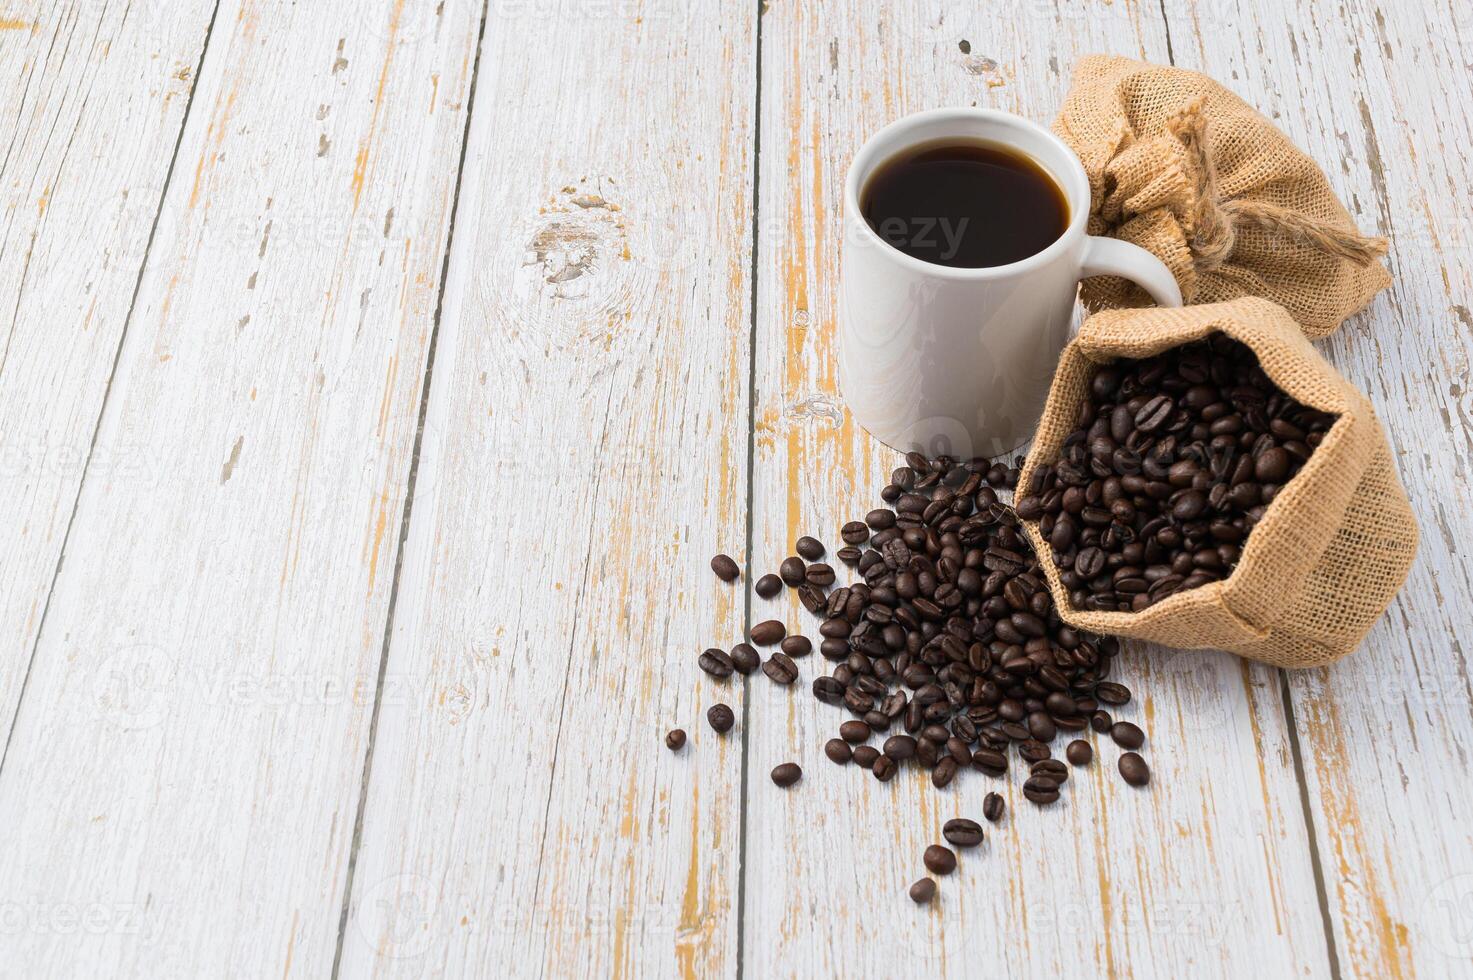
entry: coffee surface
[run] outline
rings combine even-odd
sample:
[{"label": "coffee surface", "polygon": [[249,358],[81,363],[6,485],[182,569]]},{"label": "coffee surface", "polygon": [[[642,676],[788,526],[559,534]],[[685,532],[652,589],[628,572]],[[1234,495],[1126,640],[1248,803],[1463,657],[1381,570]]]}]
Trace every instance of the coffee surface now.
[{"label": "coffee surface", "polygon": [[888,244],[924,262],[959,268],[980,268],[1007,265],[1038,253],[1062,236],[1070,220],[1066,198],[1054,180],[1039,164],[1021,153],[990,143],[953,140],[916,147],[879,165],[861,192],[861,210],[869,226]]}]

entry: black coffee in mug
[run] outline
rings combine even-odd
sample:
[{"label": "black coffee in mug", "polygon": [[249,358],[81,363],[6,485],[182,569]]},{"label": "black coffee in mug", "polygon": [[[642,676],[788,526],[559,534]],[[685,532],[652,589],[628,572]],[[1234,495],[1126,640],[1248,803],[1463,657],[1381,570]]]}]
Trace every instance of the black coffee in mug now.
[{"label": "black coffee in mug", "polygon": [[993,143],[950,139],[916,146],[882,163],[870,177],[860,193],[861,212],[870,228],[889,245],[924,262],[959,268],[983,268],[1010,264],[1039,253],[1063,235],[1069,223],[1069,208],[1063,191],[1040,165],[1022,153]]}]

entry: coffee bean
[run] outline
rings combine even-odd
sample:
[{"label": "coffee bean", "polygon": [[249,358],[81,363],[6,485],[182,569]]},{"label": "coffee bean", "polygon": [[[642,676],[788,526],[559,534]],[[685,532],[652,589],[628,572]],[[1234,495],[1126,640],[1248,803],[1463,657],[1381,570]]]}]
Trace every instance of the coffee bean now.
[{"label": "coffee bean", "polygon": [[884,509],[877,509],[869,512],[865,518],[865,523],[870,528],[876,530],[883,530],[896,526],[896,515],[891,511]]},{"label": "coffee bean", "polygon": [[763,672],[774,682],[781,685],[788,685],[793,683],[797,678],[799,674],[798,668],[789,656],[781,652],[774,652],[762,666]]},{"label": "coffee bean", "polygon": [[915,755],[917,747],[916,739],[909,735],[902,734],[892,736],[885,741],[882,752],[887,756],[897,761],[901,761],[911,758]]},{"label": "coffee bean", "polygon": [[871,769],[880,756],[880,751],[871,745],[862,745],[853,748],[853,759],[855,763],[866,769]]},{"label": "coffee bean", "polygon": [[1113,706],[1123,706],[1131,701],[1131,691],[1123,685],[1111,682],[1100,682],[1095,689],[1095,695],[1101,703]]},{"label": "coffee bean", "polygon": [[898,770],[897,762],[888,756],[881,755],[873,761],[871,768],[872,772],[876,779],[882,782],[887,782],[891,780]]},{"label": "coffee bean", "polygon": [[812,691],[816,699],[823,703],[836,705],[842,702],[845,691],[844,685],[834,678],[826,675],[817,677],[813,682]]},{"label": "coffee bean", "polygon": [[725,734],[731,730],[735,721],[734,714],[731,708],[723,703],[718,703],[709,708],[707,712],[707,720],[711,727],[719,734]]},{"label": "coffee bean", "polygon": [[987,775],[1000,776],[1007,772],[1007,758],[1002,752],[986,749],[980,749],[973,753],[972,760],[973,766]]},{"label": "coffee bean", "polygon": [[947,755],[939,760],[932,771],[932,782],[936,789],[943,789],[952,782],[958,770],[958,764],[954,757]]},{"label": "coffee bean", "polygon": [[841,537],[848,545],[855,545],[862,544],[870,538],[870,527],[863,522],[854,521],[845,524],[841,531]]},{"label": "coffee bean", "polygon": [[1031,764],[1047,759],[1051,757],[1051,751],[1047,745],[1038,740],[1029,738],[1019,743],[1018,752],[1023,758]]},{"label": "coffee bean", "polygon": [[709,675],[715,678],[722,679],[729,677],[733,671],[734,667],[732,660],[725,652],[715,648],[710,648],[703,652],[698,659],[698,666]]},{"label": "coffee bean", "polygon": [[1097,733],[1104,734],[1108,732],[1112,724],[1112,719],[1109,713],[1102,710],[1098,710],[1093,712],[1090,718],[1090,727]]},{"label": "coffee bean", "polygon": [[1063,762],[1053,759],[1045,759],[1033,764],[1030,769],[1030,775],[1036,776],[1041,775],[1051,779],[1060,784],[1066,782],[1068,778],[1068,770]]},{"label": "coffee bean", "polygon": [[669,731],[665,737],[665,743],[668,748],[673,751],[677,751],[684,747],[687,740],[687,736],[684,730],[679,728]]},{"label": "coffee bean", "polygon": [[1114,741],[1123,748],[1131,750],[1139,748],[1144,744],[1145,738],[1144,732],[1137,726],[1129,722],[1120,721],[1115,723],[1111,726],[1109,734]]},{"label": "coffee bean", "polygon": [[1138,787],[1148,785],[1150,778],[1150,770],[1144,759],[1138,754],[1134,752],[1126,752],[1121,755],[1118,762],[1118,768],[1122,777],[1129,785]]},{"label": "coffee bean", "polygon": [[1004,815],[1006,804],[1002,796],[994,792],[990,792],[984,797],[983,806],[983,815],[990,822],[997,822]]},{"label": "coffee bean", "polygon": [[1027,717],[1027,726],[1030,734],[1040,742],[1049,742],[1056,736],[1056,726],[1048,714],[1042,711],[1033,711]]},{"label": "coffee bean", "polygon": [[918,880],[911,885],[908,892],[910,899],[917,904],[926,904],[932,901],[937,893],[937,885],[933,878],[926,877]]},{"label": "coffee bean", "polygon": [[810,536],[802,536],[796,541],[795,549],[801,557],[811,562],[823,557],[825,549],[821,542]]},{"label": "coffee bean", "polygon": [[801,779],[802,773],[800,766],[795,763],[790,762],[777,765],[771,772],[771,779],[778,786],[784,788],[790,787]]},{"label": "coffee bean", "polygon": [[943,837],[951,844],[957,847],[976,847],[983,841],[984,835],[982,826],[973,820],[963,818],[958,818],[947,821],[943,826]]},{"label": "coffee bean", "polygon": [[732,558],[724,554],[719,554],[711,559],[710,566],[719,579],[725,582],[732,582],[740,576],[740,567]]},{"label": "coffee bean", "polygon": [[783,587],[783,582],[777,575],[769,573],[762,576],[755,583],[754,590],[760,598],[769,599],[777,595]]},{"label": "coffee bean", "polygon": [[855,744],[866,742],[871,737],[871,729],[863,720],[850,720],[841,724],[839,731],[841,738],[848,743]]},{"label": "coffee bean", "polygon": [[1089,743],[1083,740],[1075,740],[1070,742],[1066,748],[1065,755],[1070,764],[1081,766],[1089,764],[1093,757],[1093,750]]},{"label": "coffee bean", "polygon": [[791,657],[801,657],[809,655],[812,650],[812,642],[806,637],[800,634],[794,634],[786,637],[781,641],[780,646],[781,651]]},{"label": "coffee bean", "polygon": [[808,583],[821,587],[831,586],[836,581],[836,574],[833,568],[825,563],[815,563],[808,566],[806,570],[806,579]]},{"label": "coffee bean", "polygon": [[739,643],[733,647],[728,655],[730,661],[736,671],[744,675],[750,674],[760,666],[761,659],[759,654],[754,647],[746,643]]},{"label": "coffee bean", "polygon": [[858,564],[862,553],[857,547],[851,546],[847,546],[840,549],[836,552],[837,557],[847,566],[852,567]]},{"label": "coffee bean", "polygon": [[956,869],[957,861],[955,853],[945,846],[934,844],[927,847],[923,856],[923,862],[927,869],[936,875],[949,875]]},{"label": "coffee bean", "polygon": [[769,620],[758,623],[751,628],[749,635],[751,642],[759,646],[770,646],[782,640],[786,634],[786,627],[780,620]]},{"label": "coffee bean", "polygon": [[806,567],[801,558],[795,556],[785,559],[780,565],[779,574],[783,582],[790,586],[795,587],[803,584],[806,580]]},{"label": "coffee bean", "polygon": [[825,754],[829,759],[837,764],[844,765],[851,761],[854,753],[849,744],[841,739],[835,738],[827,741],[825,745]]}]

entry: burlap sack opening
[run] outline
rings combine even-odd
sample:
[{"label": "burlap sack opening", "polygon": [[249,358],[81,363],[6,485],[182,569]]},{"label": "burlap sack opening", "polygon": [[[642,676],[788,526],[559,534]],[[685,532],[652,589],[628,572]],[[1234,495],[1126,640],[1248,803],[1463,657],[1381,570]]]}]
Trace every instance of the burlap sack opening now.
[{"label": "burlap sack opening", "polygon": [[[1075,627],[1188,649],[1221,649],[1280,667],[1306,667],[1326,664],[1354,650],[1404,582],[1415,552],[1418,532],[1405,492],[1397,479],[1386,437],[1367,398],[1341,377],[1312,346],[1286,311],[1265,299],[1245,298],[1229,302],[1185,308],[1105,311],[1088,317],[1061,357],[1036,438],[1025,462],[1019,486],[1027,488],[1040,464],[1056,462],[1096,369],[1118,358],[1141,359],[1221,331],[1253,348],[1263,369],[1279,388],[1305,404],[1339,417],[1298,475],[1285,484],[1247,540],[1239,564],[1225,580],[1173,595],[1138,613],[1075,610],[1051,560],[1041,562],[1061,617]],[[1027,535],[1040,555],[1052,554],[1035,522],[1023,522]]]},{"label": "burlap sack opening", "polygon": [[[1091,185],[1090,234],[1114,237],[1140,245],[1160,257],[1176,276],[1186,303],[1211,303],[1249,295],[1265,297],[1286,308],[1312,339],[1328,335],[1391,281],[1379,258],[1386,253],[1386,239],[1361,236],[1319,167],[1268,120],[1220,84],[1197,72],[1095,54],[1076,64],[1071,88],[1052,128],[1081,157]],[[1084,281],[1081,297],[1089,310],[1151,305],[1144,291],[1123,278],[1100,276]]]}]

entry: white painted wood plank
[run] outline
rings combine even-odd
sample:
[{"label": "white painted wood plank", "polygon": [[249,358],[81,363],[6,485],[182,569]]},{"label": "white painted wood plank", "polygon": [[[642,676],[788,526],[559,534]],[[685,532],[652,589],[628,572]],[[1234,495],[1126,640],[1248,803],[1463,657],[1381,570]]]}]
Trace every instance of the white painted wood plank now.
[{"label": "white painted wood plank", "polygon": [[89,452],[96,472],[109,472],[119,483],[143,483],[157,477],[159,464],[125,443],[92,445],[98,416],[191,90],[214,2],[179,3],[169,18],[155,22],[119,5],[76,0],[9,4],[0,15],[0,247],[0,493],[7,517],[0,525],[0,650],[0,747],[8,734]]},{"label": "white painted wood plank", "polygon": [[[749,975],[973,975],[982,968],[1013,975],[1324,975],[1326,949],[1276,673],[1221,656],[1138,650],[1122,658],[1119,671],[1145,703],[1124,713],[1148,730],[1155,783],[1149,792],[1132,791],[1117,777],[1114,745],[1101,746],[1094,768],[1074,775],[1066,801],[1044,812],[1022,798],[1017,776],[997,782],[970,770],[941,792],[915,769],[884,785],[854,767],[836,769],[821,752],[845,715],[802,694],[757,684],[751,709],[745,960]],[[1156,4],[889,5],[881,20],[864,4],[772,4],[764,23],[757,337],[754,574],[774,569],[800,533],[820,535],[833,550],[841,524],[870,510],[897,457],[856,427],[836,390],[834,352],[842,183],[850,155],[867,134],[906,112],[948,104],[987,104],[1048,122],[1062,98],[1075,55],[1101,50],[1166,61],[1164,28]],[[929,910],[913,907],[904,890],[924,872],[920,856],[951,816],[979,817],[984,793],[1006,785],[1011,814],[978,853],[968,853]],[[753,619],[775,616],[815,628],[790,594],[770,603],[753,597]],[[765,779],[769,768],[786,759],[799,760],[809,775],[786,794]],[[803,667],[805,685],[824,664],[815,657]]]},{"label": "white painted wood plank", "polygon": [[[740,687],[707,685],[694,663],[704,646],[735,643],[743,627],[743,590],[717,582],[707,562],[720,549],[741,559],[744,548],[756,5],[694,4],[601,5],[492,5],[462,200],[389,660],[388,677],[411,679],[403,697],[383,704],[343,956],[344,976],[497,973],[579,976],[731,975],[736,966],[741,735],[718,739],[705,724],[704,709],[721,697],[741,712]],[[688,730],[692,742],[678,755],[662,747],[667,727]]]},{"label": "white painted wood plank", "polygon": [[[88,475],[0,784],[0,883],[27,926],[4,937],[6,967],[33,976],[325,975],[332,965],[426,355],[443,262],[482,4],[472,1],[360,6],[222,2],[175,172],[98,436],[98,446],[131,446],[149,465],[150,482],[104,468]],[[130,15],[171,17],[175,4],[140,3]],[[83,924],[69,930],[55,910],[79,909]]]},{"label": "white painted wood plank", "polygon": [[1326,170],[1360,224],[1390,237],[1394,286],[1323,346],[1330,359],[1370,396],[1390,434],[1400,472],[1422,529],[1420,553],[1407,585],[1361,650],[1335,667],[1289,674],[1296,718],[1308,770],[1307,784],[1342,973],[1347,976],[1452,976],[1473,970],[1473,833],[1466,816],[1473,807],[1473,790],[1465,776],[1473,749],[1473,703],[1468,657],[1473,647],[1473,583],[1470,579],[1469,542],[1473,540],[1473,388],[1469,374],[1473,241],[1467,216],[1473,208],[1473,84],[1467,67],[1473,55],[1473,17],[1467,4],[1435,2],[1396,4],[1355,0],[1349,3],[1207,5],[1167,4],[1178,62],[1220,76],[1280,123]]}]

